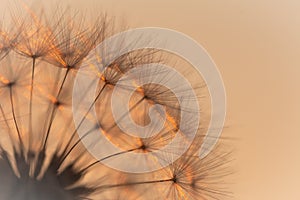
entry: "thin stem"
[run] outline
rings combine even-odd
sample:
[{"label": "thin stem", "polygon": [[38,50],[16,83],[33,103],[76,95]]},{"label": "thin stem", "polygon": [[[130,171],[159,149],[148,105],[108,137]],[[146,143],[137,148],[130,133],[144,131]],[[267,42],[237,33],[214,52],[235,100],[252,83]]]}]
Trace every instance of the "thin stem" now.
[{"label": "thin stem", "polygon": [[[56,113],[57,106],[55,105],[53,105],[50,117],[50,120],[49,125],[47,130],[46,135],[43,146],[43,150],[44,148],[45,150],[46,146],[49,136],[50,132]],[[63,87],[65,83],[67,77],[70,71],[70,68],[67,68],[66,72],[63,79],[55,100],[58,101],[58,99],[61,93]]]},{"label": "thin stem", "polygon": [[13,140],[11,136],[11,130],[9,126],[8,121],[6,117],[3,109],[0,103],[0,107],[1,113],[4,119],[5,123],[5,124],[7,127],[9,132],[8,135],[10,139],[10,141],[11,141],[14,148],[15,148],[14,145],[13,141],[12,143]]},{"label": "thin stem", "polygon": [[110,155],[109,155],[105,157],[90,164],[86,167],[79,171],[82,173],[92,167],[96,164],[108,159],[113,157],[116,156],[131,152],[137,150],[141,148],[135,148],[133,149],[132,149],[120,152]]},{"label": "thin stem", "polygon": [[67,146],[66,148],[62,155],[64,155],[60,162],[59,166],[62,165],[62,164],[65,160],[70,154],[73,150],[80,142],[81,140],[85,138],[85,137],[89,135],[90,132],[94,130],[94,128],[90,130],[78,140],[76,141],[74,145],[70,148],[70,149],[66,154]]},{"label": "thin stem", "polygon": [[150,181],[134,182],[124,183],[112,185],[106,185],[98,187],[98,189],[108,189],[112,188],[121,187],[135,185],[149,184],[156,183],[170,182],[174,182],[176,180],[173,178],[171,178],[169,179],[154,180]]},{"label": "thin stem", "polygon": [[22,140],[18,124],[16,118],[14,105],[13,96],[12,86],[9,86],[9,90],[10,96],[11,106],[13,117],[14,122],[16,130],[17,130],[18,138],[20,143],[23,148],[24,146],[24,144]]},{"label": "thin stem", "polygon": [[[145,98],[146,97],[143,97],[134,105],[130,108],[128,112],[123,115],[117,120],[113,126],[108,129],[109,130],[110,130],[114,127],[115,127],[118,122],[119,121],[123,118],[130,112],[140,104]],[[85,137],[93,130],[88,131],[83,137],[79,138],[71,148],[63,158],[61,162],[61,164],[63,163],[67,156],[71,153],[84,137]],[[85,116],[88,114],[90,110],[97,100],[99,98],[100,94],[104,88],[105,86],[105,84],[95,99],[93,103],[88,110],[88,111]],[[70,143],[74,136],[73,135],[69,141],[68,145],[66,146],[66,150],[67,149]],[[82,126],[81,125],[85,119],[85,117],[81,120],[79,126]],[[79,127],[77,127],[73,134],[74,135],[78,129]],[[65,154],[66,152],[65,150],[63,154]],[[108,132],[107,130],[106,132]]]},{"label": "thin stem", "polygon": [[30,98],[29,113],[29,135],[28,133],[29,141],[29,149],[31,146],[31,141],[32,127],[33,111],[32,112],[33,99],[33,95],[34,81],[35,65],[36,61],[36,57],[33,57],[32,60],[32,65],[31,82]]},{"label": "thin stem", "polygon": [[60,87],[57,95],[57,100],[58,98],[59,97],[61,92],[66,80],[67,76],[69,73],[71,68],[67,68],[66,72],[63,79],[62,83]]},{"label": "thin stem", "polygon": [[[62,155],[63,155],[66,154],[66,156],[64,157],[68,156],[69,152],[70,154],[73,148],[74,149],[77,144],[79,143],[82,138],[81,138],[71,147],[71,151],[70,149],[67,154],[66,153],[67,150],[72,141],[75,136],[75,134],[79,128],[80,128],[90,111],[93,107],[96,102],[104,90],[107,84],[108,83],[105,83],[95,98],[93,102],[90,106],[88,110],[85,114],[76,128],[72,134],[71,137],[68,142],[64,151]],[[66,158],[64,158],[61,163],[64,161],[64,160]],[[85,137],[84,135],[83,137]]]}]

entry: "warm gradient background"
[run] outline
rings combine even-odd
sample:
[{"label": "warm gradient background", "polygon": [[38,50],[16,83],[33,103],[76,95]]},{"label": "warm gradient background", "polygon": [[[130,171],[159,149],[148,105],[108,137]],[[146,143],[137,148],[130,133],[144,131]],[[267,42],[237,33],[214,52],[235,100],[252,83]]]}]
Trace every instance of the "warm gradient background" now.
[{"label": "warm gradient background", "polygon": [[[68,4],[72,7],[94,12],[104,10],[115,16],[124,18],[127,23],[133,27],[150,26],[156,26],[174,29],[191,36],[206,48],[218,66],[225,82],[228,104],[227,127],[222,136],[232,136],[236,161],[232,164],[235,169],[233,191],[237,200],[300,200],[300,122],[300,60],[300,1],[294,0],[281,1],[273,0],[229,0],[223,1],[209,0],[205,1],[199,0],[118,0],[62,0],[64,4]],[[8,7],[9,0],[1,0],[1,12]],[[47,4],[47,0],[41,2]]]}]

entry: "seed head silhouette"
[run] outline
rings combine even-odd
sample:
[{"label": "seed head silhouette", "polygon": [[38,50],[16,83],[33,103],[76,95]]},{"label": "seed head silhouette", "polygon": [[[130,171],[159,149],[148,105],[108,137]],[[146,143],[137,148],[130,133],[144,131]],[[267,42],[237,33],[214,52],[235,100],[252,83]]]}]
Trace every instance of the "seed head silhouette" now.
[{"label": "seed head silhouette", "polygon": [[[68,9],[55,11],[49,16],[42,10],[37,12],[26,7],[26,16],[12,16],[12,25],[8,27],[1,26],[0,33],[0,174],[0,199],[7,200],[98,199],[114,200],[121,199],[155,199],[189,199],[196,200],[219,199],[229,199],[231,195],[227,191],[222,179],[228,174],[228,153],[222,153],[218,147],[202,160],[197,156],[209,122],[208,118],[209,103],[205,86],[188,68],[186,63],[175,63],[176,58],[159,50],[147,49],[127,53],[108,64],[101,73],[91,65],[83,65],[88,55],[105,39],[117,32],[116,23],[105,14],[93,20],[86,20],[85,16]],[[185,137],[186,131],[180,128],[182,112],[193,113],[193,107],[180,107],[180,102],[172,91],[163,85],[168,78],[157,80],[160,71],[153,69],[143,71],[137,78],[156,81],[137,87],[130,100],[128,113],[136,124],[144,126],[150,123],[151,108],[155,105],[160,105],[165,109],[166,117],[162,128],[158,134],[147,137],[136,137],[127,134],[117,125],[122,119],[114,119],[111,107],[112,93],[117,86],[126,91],[128,85],[117,84],[126,73],[142,65],[154,63],[167,63],[170,62],[189,77],[197,98],[189,100],[198,102],[203,116],[198,122],[194,118],[186,119],[187,127],[200,124],[193,142],[179,159],[172,160],[167,151],[177,152],[176,149],[165,149],[166,156],[154,153],[146,162],[152,165],[159,159],[170,161],[169,165],[153,172],[138,174],[123,172],[109,167],[102,163],[131,153],[144,154],[152,153],[162,148],[173,140],[178,133]],[[93,106],[96,110],[97,119],[79,107],[75,110],[83,115],[80,124],[73,123],[72,97],[75,78],[81,67],[90,68],[98,78],[98,84]],[[82,138],[77,133],[84,121],[95,122],[94,130],[98,130],[114,145],[122,150],[118,153],[108,155],[96,160],[82,143]],[[190,98],[184,86],[176,86],[182,97]],[[94,57],[101,63],[106,64],[106,57]],[[180,149],[185,141],[176,142],[173,146]],[[88,136],[91,130],[85,130],[84,136]],[[157,115],[158,121],[164,119]],[[83,95],[89,91],[82,91]]]}]

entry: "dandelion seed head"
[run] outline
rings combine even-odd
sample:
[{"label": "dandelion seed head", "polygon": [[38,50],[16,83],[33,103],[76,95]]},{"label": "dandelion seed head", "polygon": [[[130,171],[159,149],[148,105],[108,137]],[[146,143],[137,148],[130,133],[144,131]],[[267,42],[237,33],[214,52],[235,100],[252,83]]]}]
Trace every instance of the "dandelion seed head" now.
[{"label": "dandelion seed head", "polygon": [[[137,77],[129,76],[129,84],[122,84],[123,77],[133,70],[148,64],[167,62],[163,53],[153,49],[137,50],[120,56],[111,63],[107,63],[108,58],[96,53],[97,62],[86,66],[81,66],[87,61],[89,53],[100,43],[115,33],[114,21],[104,14],[94,21],[86,20],[85,16],[68,9],[55,11],[48,16],[43,9],[35,10],[26,6],[24,15],[12,14],[13,27],[8,29],[1,26],[0,31],[0,171],[0,199],[22,200],[53,199],[69,200],[78,199],[133,199],[137,200],[176,199],[225,199],[226,193],[216,182],[226,175],[223,165],[227,157],[213,154],[203,160],[196,156],[203,133],[209,121],[199,120],[193,113],[195,108],[187,104],[182,108],[181,101],[197,102],[202,91],[192,84],[197,94],[196,99],[190,97],[186,87],[180,83],[171,88],[165,87],[164,83],[175,77],[159,76],[163,71],[153,67],[143,71]],[[130,111],[125,114],[130,116],[137,125],[146,126],[151,123],[151,116],[155,116],[158,121],[163,121],[164,117],[156,107],[158,105],[165,110],[165,120],[160,131],[152,135],[152,130],[138,133],[127,127],[133,134],[129,134],[118,126],[118,122],[124,119],[114,119],[111,104],[115,88],[121,91],[117,97],[122,98],[128,89],[135,88],[129,102]],[[91,78],[98,77],[98,86],[92,107],[84,108],[85,97],[89,91],[82,91],[83,97],[78,108],[72,111],[72,98],[75,79],[80,67],[92,68]],[[121,157],[125,158],[130,153],[149,156],[128,164],[135,166],[143,163],[160,166],[159,170],[143,174],[135,174],[122,172],[104,165],[103,161],[114,161]],[[100,149],[105,156],[98,159],[94,158],[83,143],[93,131],[98,131],[111,143],[119,149],[115,154],[105,155],[107,149]],[[201,123],[202,127],[197,130],[196,139],[181,158],[175,159],[169,155],[177,155],[189,139],[189,128],[192,129],[196,123]],[[183,139],[174,144],[175,149],[166,149],[158,155],[157,151],[167,146],[179,134]],[[73,111],[83,115],[79,125],[74,123]],[[183,112],[190,113],[190,119],[185,119],[186,128],[181,127]],[[162,167],[158,160],[172,160],[171,165]],[[93,107],[96,112],[96,117],[88,113]],[[174,90],[179,91],[181,99],[176,98]],[[93,124],[89,130],[84,127],[85,123]],[[97,149],[96,140],[89,147]],[[139,84],[144,80],[151,80],[146,85]],[[97,64],[104,70],[99,72]],[[83,130],[84,136],[77,133]],[[140,134],[148,137],[136,137]]]}]

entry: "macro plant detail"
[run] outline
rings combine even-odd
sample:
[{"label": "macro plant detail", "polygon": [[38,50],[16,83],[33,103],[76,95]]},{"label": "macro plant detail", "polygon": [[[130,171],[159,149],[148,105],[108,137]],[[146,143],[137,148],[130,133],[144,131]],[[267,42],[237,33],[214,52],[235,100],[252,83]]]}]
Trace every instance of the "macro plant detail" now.
[{"label": "macro plant detail", "polygon": [[[137,49],[120,54],[122,48],[131,48],[124,37],[114,45],[120,47],[109,53],[110,46],[105,46],[99,51],[98,45],[119,31],[114,20],[104,14],[97,18],[90,19],[71,10],[57,11],[48,15],[42,10],[38,12],[27,8],[24,16],[12,15],[11,21],[12,25],[6,28],[1,25],[0,34],[0,131],[0,199],[6,200],[67,199],[105,199],[109,200],[124,199],[190,199],[195,200],[218,199],[228,199],[232,196],[227,190],[223,178],[229,174],[229,154],[217,146],[206,157],[199,157],[199,151],[205,140],[206,133],[209,128],[211,113],[211,103],[205,81],[188,63],[169,52],[153,48]],[[172,66],[173,74],[158,67],[163,65]],[[113,151],[105,145],[108,140],[119,151]],[[125,165],[130,172],[111,167]],[[145,169],[144,173],[133,173],[141,165]],[[116,118],[114,110],[124,111],[123,107],[128,107],[127,111],[120,113]],[[91,135],[97,133],[103,137],[96,141]],[[78,82],[78,76],[84,77],[85,83]],[[137,124],[139,128],[134,128],[128,119]],[[74,91],[79,91],[79,95],[74,101]],[[93,97],[87,105],[87,99],[92,93]],[[136,156],[134,160],[130,160],[132,153]],[[90,150],[98,153],[96,158]],[[147,38],[149,43],[156,38]],[[184,77],[178,80],[177,73]],[[213,127],[218,131],[223,127]],[[97,83],[95,87],[87,84]],[[147,171],[148,167],[157,169]],[[184,84],[183,80],[187,80],[189,84]],[[94,108],[95,115],[90,114]],[[164,148],[171,144],[171,148]],[[128,97],[128,101],[122,100]]]}]

